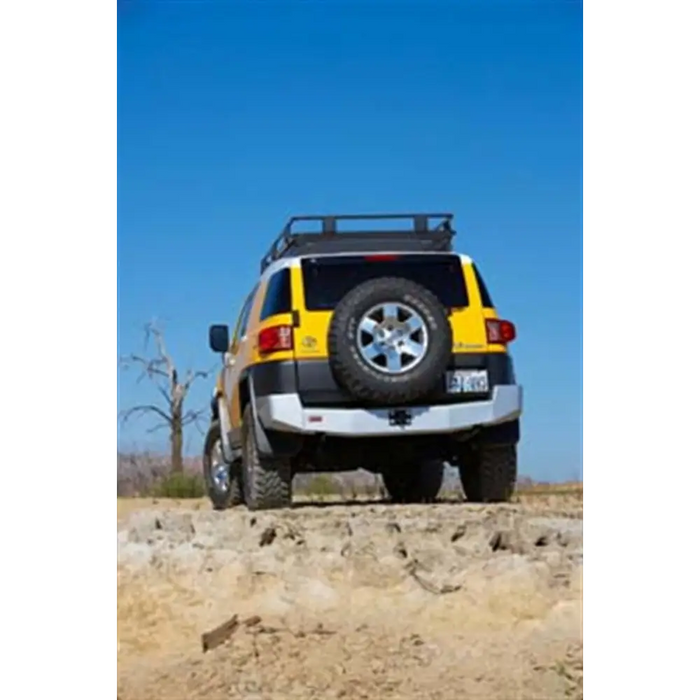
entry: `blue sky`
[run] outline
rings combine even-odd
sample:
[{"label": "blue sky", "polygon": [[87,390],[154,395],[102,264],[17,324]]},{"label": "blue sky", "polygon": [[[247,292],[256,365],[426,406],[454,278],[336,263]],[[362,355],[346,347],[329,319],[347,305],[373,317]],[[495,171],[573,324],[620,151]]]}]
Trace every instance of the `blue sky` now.
[{"label": "blue sky", "polygon": [[[457,248],[478,260],[501,315],[517,323],[519,336],[512,348],[519,381],[526,387],[520,471],[541,479],[568,479],[582,472],[582,4],[566,0],[451,2],[299,2],[123,2],[118,11],[118,354],[143,349],[142,323],[153,317],[163,319],[167,342],[180,367],[208,368],[218,362],[207,346],[207,326],[212,322],[234,322],[242,298],[256,279],[259,259],[290,214],[298,213],[412,210],[447,210],[456,213]],[[135,374],[119,373],[118,409],[158,397],[146,383],[135,385]],[[166,447],[166,433],[146,434],[147,423],[135,423],[119,432],[122,446]],[[207,401],[212,384],[204,381],[190,393],[193,408]],[[199,452],[202,438],[193,430],[186,441],[191,452]]]}]

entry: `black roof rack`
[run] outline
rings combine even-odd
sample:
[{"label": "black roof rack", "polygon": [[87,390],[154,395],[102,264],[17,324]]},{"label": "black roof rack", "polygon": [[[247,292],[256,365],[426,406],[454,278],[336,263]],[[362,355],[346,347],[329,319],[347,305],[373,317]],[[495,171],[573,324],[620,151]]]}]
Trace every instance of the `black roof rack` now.
[{"label": "black roof rack", "polygon": [[[305,216],[292,216],[261,261],[261,274],[273,261],[289,256],[353,252],[370,252],[386,250],[413,252],[452,252],[452,239],[455,233],[451,225],[453,215],[449,213],[428,214],[424,213],[404,214],[303,215]],[[337,222],[347,220],[364,221],[392,219],[412,220],[413,224],[412,228],[395,230],[382,230],[338,231]],[[321,222],[323,230],[315,232],[293,232],[294,223],[301,222]],[[436,219],[440,220],[436,227],[430,228],[429,222]]]}]

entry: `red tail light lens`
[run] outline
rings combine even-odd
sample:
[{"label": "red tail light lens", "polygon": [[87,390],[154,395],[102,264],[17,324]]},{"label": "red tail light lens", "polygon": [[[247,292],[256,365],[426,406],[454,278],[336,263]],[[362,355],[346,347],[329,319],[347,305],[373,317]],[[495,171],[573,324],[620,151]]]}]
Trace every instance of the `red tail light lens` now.
[{"label": "red tail light lens", "polygon": [[260,331],[258,338],[258,351],[262,354],[293,349],[293,330],[291,325],[280,325],[266,328]]},{"label": "red tail light lens", "polygon": [[398,259],[400,255],[390,254],[375,254],[371,255],[367,255],[363,258],[369,262],[394,261]]},{"label": "red tail light lens", "polygon": [[489,344],[506,344],[512,342],[516,337],[516,329],[514,324],[506,320],[496,319],[488,319],[486,322],[487,339]]}]

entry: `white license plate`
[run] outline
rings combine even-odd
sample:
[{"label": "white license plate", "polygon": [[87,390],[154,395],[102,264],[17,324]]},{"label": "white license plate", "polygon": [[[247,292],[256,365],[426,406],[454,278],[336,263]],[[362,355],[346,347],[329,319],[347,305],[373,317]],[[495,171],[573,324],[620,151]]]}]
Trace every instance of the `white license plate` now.
[{"label": "white license plate", "polygon": [[484,370],[457,370],[446,373],[446,391],[451,394],[468,393],[485,393],[489,391],[488,371]]}]

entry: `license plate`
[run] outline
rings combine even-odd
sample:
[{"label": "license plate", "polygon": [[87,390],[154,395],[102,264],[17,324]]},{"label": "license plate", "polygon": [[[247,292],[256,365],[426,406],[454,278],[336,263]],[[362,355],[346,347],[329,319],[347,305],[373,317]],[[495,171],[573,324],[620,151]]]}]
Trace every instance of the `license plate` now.
[{"label": "license plate", "polygon": [[485,393],[489,391],[488,371],[484,370],[457,370],[446,373],[446,391],[451,394],[468,393]]}]

